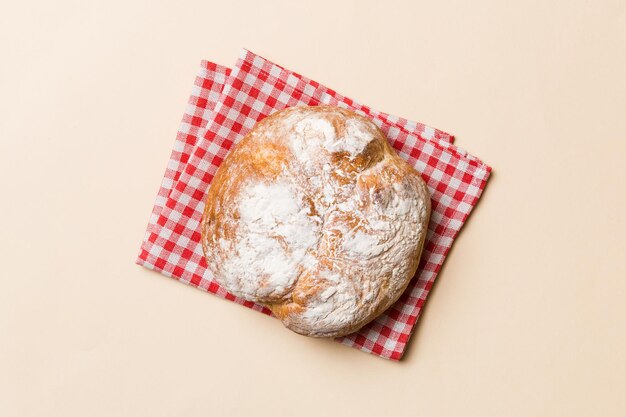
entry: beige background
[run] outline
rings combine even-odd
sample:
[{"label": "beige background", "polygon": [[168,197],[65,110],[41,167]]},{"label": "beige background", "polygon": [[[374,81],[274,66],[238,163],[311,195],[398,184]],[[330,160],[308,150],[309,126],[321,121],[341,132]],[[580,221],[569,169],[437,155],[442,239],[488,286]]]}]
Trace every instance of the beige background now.
[{"label": "beige background", "polygon": [[[340,2],[224,2],[214,3],[113,1],[3,2],[0,11],[0,219],[0,416],[313,416],[337,414],[367,416],[626,416],[626,258],[624,207],[626,203],[626,3],[622,1],[572,1]],[[285,331],[277,321],[152,273],[133,264],[200,58],[230,65],[244,46],[374,107],[431,124],[456,134],[459,145],[482,157],[496,169],[485,194],[453,248],[402,363],[393,363],[331,342],[308,339]]]}]

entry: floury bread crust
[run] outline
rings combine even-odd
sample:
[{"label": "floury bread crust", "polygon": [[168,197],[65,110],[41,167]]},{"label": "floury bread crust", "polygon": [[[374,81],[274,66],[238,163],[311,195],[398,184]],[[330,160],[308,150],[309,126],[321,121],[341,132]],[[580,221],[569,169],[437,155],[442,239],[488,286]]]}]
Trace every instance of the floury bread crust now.
[{"label": "floury bread crust", "polygon": [[430,198],[425,184],[418,173],[395,153],[380,130],[369,120],[350,111],[336,107],[290,107],[263,119],[233,148],[218,169],[209,190],[202,222],[202,246],[211,272],[220,285],[237,296],[267,305],[286,327],[300,334],[318,337],[335,337],[352,333],[375,318],[398,299],[416,272],[427,231],[430,212]]}]

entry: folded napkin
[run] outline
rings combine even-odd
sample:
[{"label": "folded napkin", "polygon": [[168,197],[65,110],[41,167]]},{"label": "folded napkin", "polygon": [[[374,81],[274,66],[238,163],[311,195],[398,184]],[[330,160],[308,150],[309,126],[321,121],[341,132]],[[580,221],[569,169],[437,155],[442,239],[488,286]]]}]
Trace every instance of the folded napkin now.
[{"label": "folded napkin", "polygon": [[207,270],[200,242],[199,226],[203,212],[205,196],[214,174],[233,144],[238,142],[259,120],[276,111],[290,106],[328,104],[351,109],[369,118],[380,127],[398,153],[421,173],[428,186],[432,200],[432,211],[429,229],[417,274],[401,298],[377,319],[357,332],[337,340],[342,343],[393,360],[400,359],[432,285],[455,238],[485,187],[491,168],[475,157],[452,144],[455,138],[444,132],[421,124],[380,112],[359,104],[318,83],[275,64],[245,49],[233,70],[205,61],[196,79],[186,113],[181,124],[155,204],[137,262],[143,266],[264,313],[272,314],[266,307],[236,297],[221,288]]}]

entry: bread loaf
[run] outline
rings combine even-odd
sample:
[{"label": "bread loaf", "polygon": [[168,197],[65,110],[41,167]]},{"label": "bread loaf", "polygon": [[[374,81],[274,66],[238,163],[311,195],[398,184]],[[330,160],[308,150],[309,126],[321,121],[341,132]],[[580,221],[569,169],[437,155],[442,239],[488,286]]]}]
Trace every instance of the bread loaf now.
[{"label": "bread loaf", "polygon": [[397,155],[388,143],[384,135],[370,120],[342,108],[327,106],[286,108],[263,119],[231,150],[218,169],[208,192],[202,223],[202,245],[209,268],[216,280],[228,291],[242,298],[267,305],[286,327],[300,334],[318,337],[342,336],[355,331],[375,318],[399,298],[416,272],[428,227],[430,212],[430,196],[421,175]]}]

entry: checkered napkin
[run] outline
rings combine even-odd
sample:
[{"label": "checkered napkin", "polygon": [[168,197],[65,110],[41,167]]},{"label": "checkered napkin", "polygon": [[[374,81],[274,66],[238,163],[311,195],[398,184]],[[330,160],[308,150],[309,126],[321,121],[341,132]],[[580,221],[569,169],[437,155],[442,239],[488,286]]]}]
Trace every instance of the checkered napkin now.
[{"label": "checkered napkin", "polygon": [[238,142],[259,120],[274,112],[290,106],[327,104],[351,109],[369,118],[381,128],[397,152],[421,173],[428,186],[432,200],[432,211],[429,229],[418,272],[401,298],[377,319],[357,332],[337,340],[342,343],[393,360],[400,359],[434,281],[455,238],[485,187],[491,168],[453,144],[454,138],[445,132],[414,122],[377,111],[357,103],[320,84],[275,64],[245,49],[233,70],[206,61],[202,62],[153,210],[137,262],[140,265],[266,314],[272,314],[266,307],[236,297],[221,288],[207,270],[201,247],[199,226],[203,211],[206,193],[214,174],[234,143]]}]

